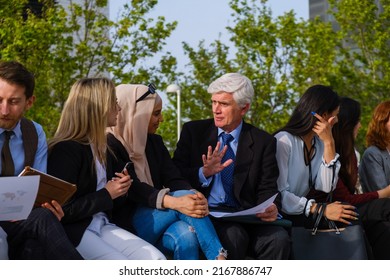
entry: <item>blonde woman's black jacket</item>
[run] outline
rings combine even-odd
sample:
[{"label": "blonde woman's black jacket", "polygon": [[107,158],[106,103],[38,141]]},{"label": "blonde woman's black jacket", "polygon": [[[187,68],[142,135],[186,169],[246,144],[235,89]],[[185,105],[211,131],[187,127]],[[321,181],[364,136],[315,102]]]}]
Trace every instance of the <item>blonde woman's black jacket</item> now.
[{"label": "blonde woman's black jacket", "polygon": [[[93,215],[99,212],[105,212],[111,218],[114,204],[119,205],[124,204],[127,196],[121,197],[113,201],[108,191],[104,188],[96,192],[97,182],[97,175],[94,167],[92,151],[90,145],[86,145],[73,141],[64,141],[55,145],[49,153],[47,169],[47,173],[64,180],[77,185],[77,191],[70,200],[63,207],[65,215],[61,221],[71,241],[76,247],[81,240],[83,233],[89,225],[92,220]],[[121,168],[113,158],[111,154],[107,152],[107,180],[110,180],[114,175],[114,171],[121,171]]]}]

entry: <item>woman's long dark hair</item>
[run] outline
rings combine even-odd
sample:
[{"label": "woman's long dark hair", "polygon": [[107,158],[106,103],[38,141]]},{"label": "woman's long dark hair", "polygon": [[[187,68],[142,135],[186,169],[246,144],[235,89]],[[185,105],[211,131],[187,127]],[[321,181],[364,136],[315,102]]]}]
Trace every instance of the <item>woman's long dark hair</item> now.
[{"label": "woman's long dark hair", "polygon": [[311,132],[314,125],[317,120],[312,114],[312,112],[316,112],[317,114],[321,115],[325,113],[330,113],[337,109],[340,101],[337,93],[330,88],[332,87],[321,85],[315,85],[308,88],[302,96],[299,101],[292,114],[290,119],[286,125],[275,133],[275,134],[280,131],[286,131],[296,136],[303,136]]},{"label": "woman's long dark hair", "polygon": [[354,129],[360,120],[361,112],[360,103],[348,97],[342,97],[340,104],[340,110],[338,116],[338,122],[333,126],[332,131],[335,143],[336,151],[340,156],[341,167],[339,173],[339,177],[348,188],[353,192],[354,192],[357,179],[357,173],[356,171],[357,165],[355,153],[355,142]]}]

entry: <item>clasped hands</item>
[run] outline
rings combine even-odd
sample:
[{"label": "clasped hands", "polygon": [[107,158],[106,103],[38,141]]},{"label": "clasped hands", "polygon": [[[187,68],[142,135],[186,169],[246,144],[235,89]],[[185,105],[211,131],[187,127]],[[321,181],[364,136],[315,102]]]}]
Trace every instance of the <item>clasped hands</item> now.
[{"label": "clasped hands", "polygon": [[163,207],[168,209],[172,209],[180,212],[188,216],[196,218],[203,218],[209,214],[208,204],[207,200],[201,192],[195,192],[197,193],[182,195],[184,196],[174,197],[169,195],[165,195],[163,199]]}]

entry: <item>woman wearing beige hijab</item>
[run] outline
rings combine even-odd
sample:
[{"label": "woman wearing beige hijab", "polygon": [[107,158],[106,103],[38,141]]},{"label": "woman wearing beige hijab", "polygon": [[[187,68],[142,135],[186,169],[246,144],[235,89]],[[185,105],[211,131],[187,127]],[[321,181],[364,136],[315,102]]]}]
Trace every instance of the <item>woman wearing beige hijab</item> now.
[{"label": "woman wearing beige hijab", "polygon": [[116,87],[118,102],[122,109],[118,116],[117,126],[109,128],[108,142],[111,148],[120,160],[124,162],[131,160],[134,164],[135,174],[131,174],[134,181],[129,192],[129,199],[136,203],[135,209],[129,210],[131,214],[126,217],[126,213],[116,213],[117,218],[122,223],[126,222],[131,225],[138,236],[157,246],[164,252],[172,254],[174,259],[199,259],[199,246],[207,259],[226,259],[226,254],[208,217],[208,210],[207,201],[202,194],[191,189],[191,185],[182,178],[179,171],[173,163],[161,137],[155,133],[162,119],[162,101],[160,97],[151,86],[123,84]]}]

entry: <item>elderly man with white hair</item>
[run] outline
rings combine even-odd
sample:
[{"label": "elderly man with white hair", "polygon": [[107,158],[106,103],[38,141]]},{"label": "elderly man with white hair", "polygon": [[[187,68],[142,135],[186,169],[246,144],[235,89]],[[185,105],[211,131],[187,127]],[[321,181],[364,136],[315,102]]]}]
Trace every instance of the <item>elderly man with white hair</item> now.
[{"label": "elderly man with white hair", "polygon": [[[184,177],[188,179],[193,187],[204,193],[207,198],[210,209],[238,211],[250,208],[260,204],[276,194],[278,194],[273,204],[262,213],[256,215],[259,220],[271,222],[276,220],[281,206],[281,202],[277,187],[277,181],[279,173],[276,158],[276,139],[270,134],[243,121],[244,116],[248,111],[254,95],[254,91],[251,81],[246,77],[238,73],[227,73],[210,84],[208,91],[211,95],[213,119],[193,121],[184,124],[180,138],[173,159]],[[228,259],[245,259],[248,255],[256,259],[288,259],[290,255],[290,241],[288,233],[283,227],[258,223],[243,223],[212,218],[213,223],[224,248],[228,249]]]}]

